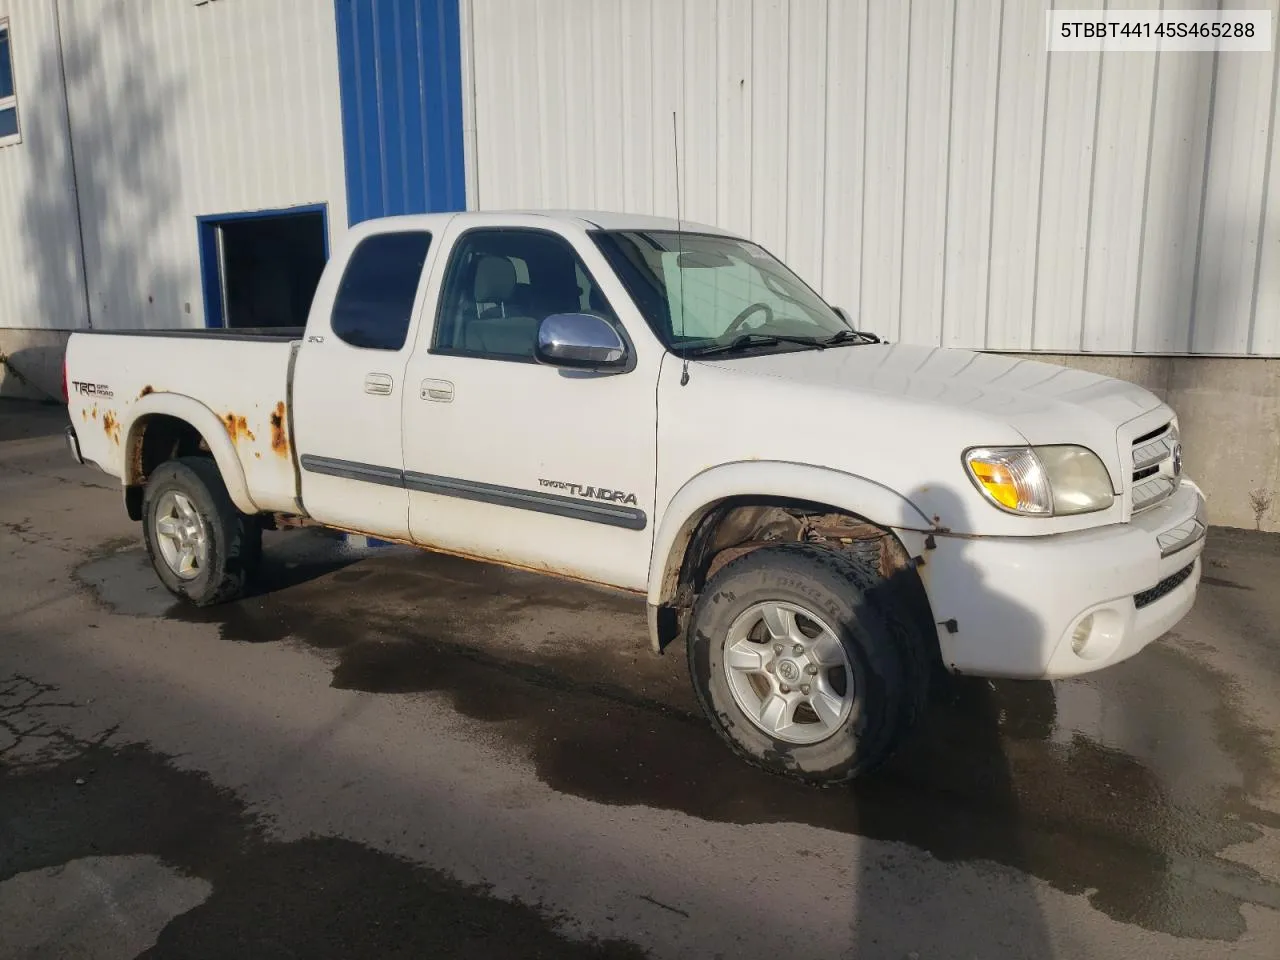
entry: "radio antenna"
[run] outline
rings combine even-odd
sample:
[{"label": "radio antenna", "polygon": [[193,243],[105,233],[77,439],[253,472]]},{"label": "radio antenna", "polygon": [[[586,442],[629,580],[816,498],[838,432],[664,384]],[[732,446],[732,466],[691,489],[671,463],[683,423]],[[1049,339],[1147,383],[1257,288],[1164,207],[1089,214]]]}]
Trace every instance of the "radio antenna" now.
[{"label": "radio antenna", "polygon": [[[683,274],[683,224],[680,184],[679,144],[677,114],[674,110],[672,114],[673,130],[673,154],[675,169],[676,212],[677,228],[677,257],[676,264],[679,277],[680,310],[679,315],[679,337],[683,340],[685,327],[684,317],[685,313]],[[689,364],[687,351],[682,349],[682,369],[680,381],[681,387],[689,383]]]}]

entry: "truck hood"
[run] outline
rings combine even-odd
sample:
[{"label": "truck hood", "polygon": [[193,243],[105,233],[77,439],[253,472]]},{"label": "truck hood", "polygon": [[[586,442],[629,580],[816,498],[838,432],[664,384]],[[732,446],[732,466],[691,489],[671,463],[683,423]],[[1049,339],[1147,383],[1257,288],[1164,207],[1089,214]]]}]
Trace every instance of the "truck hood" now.
[{"label": "truck hood", "polygon": [[[908,402],[966,411],[1006,424],[1032,444],[1074,443],[1089,446],[1105,460],[1118,486],[1120,477],[1117,434],[1121,426],[1163,405],[1151,392],[1131,383],[1080,370],[1027,359],[955,349],[896,344],[870,344],[713,360],[709,364],[740,374],[774,377],[849,394],[885,401],[900,398]],[[971,438],[974,444],[986,443],[980,436]]]},{"label": "truck hood", "polygon": [[1014,426],[1032,443],[1062,442],[1061,430],[1081,421],[1106,421],[1112,433],[1121,425],[1158,407],[1162,402],[1150,392],[1134,384],[1085,371],[1027,359],[955,349],[896,344],[870,344],[719,360],[712,363],[739,372],[782,378],[853,392],[899,397],[992,415]]}]

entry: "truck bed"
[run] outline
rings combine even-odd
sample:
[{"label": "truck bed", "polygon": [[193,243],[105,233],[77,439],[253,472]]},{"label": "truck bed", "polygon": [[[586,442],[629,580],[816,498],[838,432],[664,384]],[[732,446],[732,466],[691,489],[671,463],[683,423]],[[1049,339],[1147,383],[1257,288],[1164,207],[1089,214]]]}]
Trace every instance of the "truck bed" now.
[{"label": "truck bed", "polygon": [[206,443],[218,442],[223,455],[238,461],[254,507],[263,511],[297,511],[297,477],[290,436],[290,387],[294,355],[301,338],[301,330],[172,329],[160,330],[73,332],[67,346],[66,371],[69,414],[83,455],[109,474],[124,479],[141,418],[158,415],[174,415],[196,426]]}]

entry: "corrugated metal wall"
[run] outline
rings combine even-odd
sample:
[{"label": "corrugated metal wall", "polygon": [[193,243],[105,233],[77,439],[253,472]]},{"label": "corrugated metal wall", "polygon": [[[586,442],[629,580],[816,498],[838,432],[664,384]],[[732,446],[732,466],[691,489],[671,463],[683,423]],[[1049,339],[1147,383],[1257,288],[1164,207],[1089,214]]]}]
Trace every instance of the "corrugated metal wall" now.
[{"label": "corrugated metal wall", "polygon": [[67,149],[66,120],[60,73],[56,62],[41,55],[42,50],[56,50],[53,5],[42,0],[0,0],[0,19],[9,19],[22,142],[0,148],[0,327],[84,326],[85,314],[81,265]]},{"label": "corrugated metal wall", "polygon": [[[315,0],[215,0],[206,4],[120,0],[61,0],[62,35],[94,326],[98,327],[203,325],[196,216],[327,202],[330,228],[336,235],[347,223],[335,30],[333,5]],[[83,324],[70,164],[66,149],[66,120],[52,31],[54,0],[0,0],[0,15],[11,19],[24,143],[0,150],[0,326],[67,327]]]},{"label": "corrugated metal wall", "polygon": [[[859,312],[862,324],[895,340],[1012,350],[1280,355],[1280,159],[1273,150],[1276,54],[1046,54],[1044,3],[1033,0],[618,0],[470,0],[463,58],[474,92],[473,207],[602,207],[672,215],[676,211],[670,112],[679,110],[684,216],[747,232],[780,255],[832,300]],[[1246,0],[1230,6],[1280,8],[1280,0]],[[1178,7],[1217,6],[1210,0],[1179,0]],[[1072,0],[1072,8],[1102,7],[1100,0]],[[1158,0],[1127,0],[1126,6],[1157,8]]]}]

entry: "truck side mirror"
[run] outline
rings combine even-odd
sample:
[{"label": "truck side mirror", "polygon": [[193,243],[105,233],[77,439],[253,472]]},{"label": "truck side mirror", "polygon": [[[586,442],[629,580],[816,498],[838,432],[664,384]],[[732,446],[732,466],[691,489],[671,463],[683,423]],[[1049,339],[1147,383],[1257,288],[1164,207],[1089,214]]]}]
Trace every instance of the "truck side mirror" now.
[{"label": "truck side mirror", "polygon": [[614,326],[599,316],[583,313],[550,314],[539,325],[535,352],[536,360],[554,366],[581,368],[618,368],[627,364],[627,346]]},{"label": "truck side mirror", "polygon": [[854,325],[848,313],[844,308],[837,306],[832,306],[832,310],[849,326],[852,328]]}]

